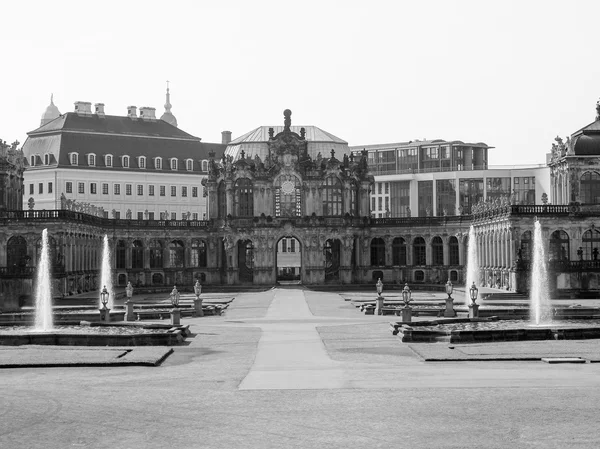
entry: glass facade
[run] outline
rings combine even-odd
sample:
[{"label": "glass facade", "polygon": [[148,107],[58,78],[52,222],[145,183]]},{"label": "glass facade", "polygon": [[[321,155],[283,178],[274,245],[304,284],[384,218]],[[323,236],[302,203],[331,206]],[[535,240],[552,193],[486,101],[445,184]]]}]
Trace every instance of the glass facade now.
[{"label": "glass facade", "polygon": [[490,178],[486,178],[486,190],[487,200],[494,200],[503,197],[509,197],[511,193],[511,181],[510,177],[494,177]]},{"label": "glass facade", "polygon": [[433,209],[433,181],[418,181],[418,216],[423,217],[432,215]]},{"label": "glass facade", "polygon": [[471,214],[471,208],[484,198],[484,189],[483,178],[476,179],[459,179],[459,205],[462,209],[463,214]]},{"label": "glass facade", "polygon": [[455,179],[448,179],[446,180],[436,180],[437,209],[437,216],[450,215],[456,215],[456,196]]},{"label": "glass facade", "polygon": [[535,204],[535,177],[514,177],[514,183],[513,194],[515,198],[517,204],[527,205],[531,205]]},{"label": "glass facade", "polygon": [[398,182],[390,182],[391,192],[391,202],[390,207],[391,217],[405,217],[409,216],[410,196],[410,181],[402,181]]}]

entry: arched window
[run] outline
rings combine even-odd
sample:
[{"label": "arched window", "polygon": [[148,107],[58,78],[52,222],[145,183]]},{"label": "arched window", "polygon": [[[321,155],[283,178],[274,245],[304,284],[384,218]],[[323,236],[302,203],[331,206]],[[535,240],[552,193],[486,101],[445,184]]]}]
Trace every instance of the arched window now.
[{"label": "arched window", "polygon": [[132,269],[144,269],[144,250],[142,242],[139,240],[135,240],[132,244]]},{"label": "arched window", "polygon": [[302,206],[301,183],[297,177],[292,175],[284,175],[277,178],[274,184],[275,191],[274,195],[275,207],[275,217],[288,217],[301,216],[302,212]]},{"label": "arched window", "polygon": [[381,238],[374,238],[371,242],[371,266],[386,266],[385,259],[385,241]]},{"label": "arched window", "polygon": [[124,240],[119,240],[117,241],[116,250],[116,268],[119,269],[125,269],[126,267],[126,244]]},{"label": "arched window", "polygon": [[125,168],[129,168],[130,164],[129,163],[129,156],[123,156],[122,159],[122,166]]},{"label": "arched window", "polygon": [[31,156],[30,157],[30,166],[33,166],[31,167],[35,166],[35,156],[33,155]]},{"label": "arched window", "polygon": [[323,216],[339,216],[343,214],[342,188],[340,180],[337,177],[331,176],[325,179],[323,187]]},{"label": "arched window", "polygon": [[191,247],[191,267],[207,267],[207,257],[206,242],[203,240],[193,239]]},{"label": "arched window", "polygon": [[549,248],[549,260],[569,260],[570,249],[569,246],[569,237],[566,232],[561,230],[557,230],[552,233],[550,237]]},{"label": "arched window", "polygon": [[591,204],[600,204],[600,175],[595,172],[587,172],[582,175],[581,180],[581,199],[582,203]]},{"label": "arched window", "polygon": [[7,245],[7,265],[10,270],[15,270],[21,267],[25,267],[29,262],[30,258],[27,254],[27,245],[26,241],[23,237],[19,236],[13,236],[8,240]]},{"label": "arched window", "polygon": [[175,267],[180,268],[184,267],[184,245],[182,241],[178,240],[174,240],[170,242],[169,249],[169,257],[170,267]]},{"label": "arched window", "polygon": [[149,246],[150,268],[163,268],[163,254],[162,245],[159,240],[153,240],[149,242]]},{"label": "arched window", "polygon": [[88,165],[91,166],[95,166],[96,164],[96,158],[95,154],[89,154],[88,157]]},{"label": "arched window", "polygon": [[357,199],[358,195],[358,188],[355,182],[351,181],[350,184],[349,188],[350,200],[349,209],[347,212],[352,216],[357,216],[358,214],[358,203]]},{"label": "arched window", "polygon": [[433,265],[444,265],[443,256],[443,242],[441,237],[437,236],[432,239],[431,247],[432,245],[432,261]]},{"label": "arched window", "polygon": [[236,181],[234,189],[234,215],[240,217],[249,217],[253,216],[253,188],[251,180],[247,178],[241,178]]},{"label": "arched window", "polygon": [[154,159],[155,169],[161,169],[162,167],[162,158],[158,157]]},{"label": "arched window", "polygon": [[113,163],[113,159],[112,155],[106,155],[105,158],[105,166],[108,167],[112,167]]},{"label": "arched window", "polygon": [[71,165],[78,165],[78,153],[71,153]]},{"label": "arched window", "polygon": [[45,165],[49,165],[50,163],[50,156],[47,152],[44,156],[44,163]]},{"label": "arched window", "polygon": [[585,232],[582,237],[583,251],[583,260],[598,260],[598,252],[600,249],[600,232],[596,229],[590,229]]},{"label": "arched window", "polygon": [[425,240],[421,237],[416,237],[413,242],[413,265],[426,265],[426,247]]},{"label": "arched window", "polygon": [[[49,252],[50,264],[52,267],[63,264],[62,257],[57,252],[57,244],[55,238],[48,234],[48,247]],[[36,252],[35,254],[36,266],[39,265],[39,261],[41,256],[42,250],[42,238],[39,238],[36,243]]]},{"label": "arched window", "polygon": [[141,169],[145,169],[146,167],[146,157],[144,156],[140,156],[138,159],[138,167]]},{"label": "arched window", "polygon": [[178,168],[178,160],[175,158],[171,158],[170,162],[171,170],[177,170]]},{"label": "arched window", "polygon": [[521,260],[526,261],[530,261],[532,252],[532,238],[531,231],[525,231],[521,237],[521,244],[520,248],[521,252]]},{"label": "arched window", "polygon": [[188,171],[192,171],[193,169],[193,160],[191,159],[187,159],[186,162],[186,168]]},{"label": "arched window", "polygon": [[392,247],[392,253],[393,265],[398,266],[402,266],[407,264],[406,242],[403,237],[398,237],[393,240]]},{"label": "arched window", "polygon": [[226,186],[224,181],[220,181],[218,188],[218,218],[225,218],[227,215],[227,201]]},{"label": "arched window", "polygon": [[208,170],[208,162],[207,160],[203,160],[202,163],[202,170],[203,172],[207,172]]},{"label": "arched window", "polygon": [[459,245],[458,240],[455,236],[451,236],[449,239],[449,264],[452,265],[459,265]]}]

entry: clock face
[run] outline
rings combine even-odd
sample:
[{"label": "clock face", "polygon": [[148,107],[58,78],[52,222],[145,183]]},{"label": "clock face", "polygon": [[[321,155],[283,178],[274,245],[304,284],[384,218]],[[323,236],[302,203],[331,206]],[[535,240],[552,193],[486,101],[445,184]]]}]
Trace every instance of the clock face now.
[{"label": "clock face", "polygon": [[289,195],[293,193],[295,189],[295,184],[290,181],[286,181],[282,183],[281,188],[282,192],[287,195]]}]

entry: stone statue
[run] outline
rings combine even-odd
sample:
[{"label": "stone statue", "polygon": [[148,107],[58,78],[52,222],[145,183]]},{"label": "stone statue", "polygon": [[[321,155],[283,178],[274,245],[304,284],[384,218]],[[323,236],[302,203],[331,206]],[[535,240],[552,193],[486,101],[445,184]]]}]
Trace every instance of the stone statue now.
[{"label": "stone statue", "polygon": [[129,280],[125,289],[127,298],[129,300],[130,300],[132,296],[133,292],[133,287],[130,281]]}]

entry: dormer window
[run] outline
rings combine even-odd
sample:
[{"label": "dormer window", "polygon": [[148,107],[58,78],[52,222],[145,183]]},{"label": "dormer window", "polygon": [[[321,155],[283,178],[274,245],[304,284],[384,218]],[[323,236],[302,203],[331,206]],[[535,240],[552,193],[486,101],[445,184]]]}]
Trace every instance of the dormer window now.
[{"label": "dormer window", "polygon": [[35,155],[31,155],[33,156],[30,156],[30,166],[35,166]]},{"label": "dormer window", "polygon": [[71,165],[78,165],[78,153],[71,153],[70,155],[70,159]]},{"label": "dormer window", "polygon": [[208,162],[207,160],[203,160],[202,163],[202,170],[203,172],[207,172],[208,170]]},{"label": "dormer window", "polygon": [[154,160],[155,169],[162,169],[162,158],[158,157]]},{"label": "dormer window", "polygon": [[130,164],[129,163],[129,156],[122,156],[122,166],[125,168],[129,168]]},{"label": "dormer window", "polygon": [[49,165],[50,163],[50,154],[46,153],[44,156],[44,163],[45,165]]},{"label": "dormer window", "polygon": [[113,156],[111,155],[106,155],[105,158],[105,166],[108,167],[112,167],[113,165]]},{"label": "dormer window", "polygon": [[96,158],[95,154],[89,154],[88,157],[88,165],[91,166],[95,166],[96,164]]},{"label": "dormer window", "polygon": [[177,170],[178,168],[177,164],[178,160],[175,158],[171,158],[170,162],[171,170]]},{"label": "dormer window", "polygon": [[193,160],[191,159],[187,159],[186,162],[186,168],[188,171],[192,171],[193,169]]},{"label": "dormer window", "polygon": [[146,158],[145,156],[142,156],[138,157],[138,167],[142,169],[145,169],[146,167]]}]

